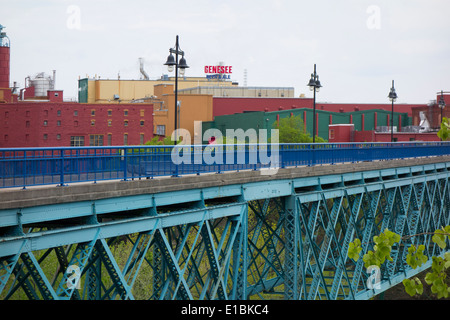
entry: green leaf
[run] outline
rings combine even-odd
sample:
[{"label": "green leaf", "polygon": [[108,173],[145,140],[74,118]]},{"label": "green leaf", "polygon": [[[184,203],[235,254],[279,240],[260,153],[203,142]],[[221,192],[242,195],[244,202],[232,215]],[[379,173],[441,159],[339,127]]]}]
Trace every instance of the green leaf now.
[{"label": "green leaf", "polygon": [[423,285],[420,280],[416,277],[412,279],[405,279],[402,281],[404,285],[405,289],[406,292],[411,296],[413,296],[417,294],[422,294],[423,292]]},{"label": "green leaf", "polygon": [[445,230],[439,229],[438,228],[435,232],[435,233],[432,238],[432,241],[436,243],[441,249],[445,249],[446,245],[446,242],[445,244],[446,239]]},{"label": "green leaf", "polygon": [[359,258],[360,252],[362,249],[360,240],[357,237],[353,242],[349,244],[348,255],[349,258],[355,260],[353,261],[357,261]]}]

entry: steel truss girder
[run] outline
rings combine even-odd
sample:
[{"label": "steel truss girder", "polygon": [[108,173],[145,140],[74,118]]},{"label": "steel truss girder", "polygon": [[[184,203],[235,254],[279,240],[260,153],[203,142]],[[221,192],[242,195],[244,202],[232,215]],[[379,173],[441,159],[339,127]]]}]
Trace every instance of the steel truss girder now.
[{"label": "steel truss girder", "polygon": [[[431,236],[420,236],[421,242],[415,234],[431,232],[448,223],[449,215],[448,176],[435,177],[431,180],[429,176],[421,179],[398,179],[393,183],[378,183],[377,188],[359,188],[357,194],[349,188],[342,188],[340,194],[336,188],[332,193],[325,191],[319,191],[323,199],[301,195],[297,197],[300,220],[302,225],[299,247],[305,248],[299,255],[306,258],[299,269],[311,270],[312,275],[299,280],[304,283],[303,290],[308,290],[308,295],[300,294],[308,299],[335,299],[339,297],[350,299],[372,296],[399,282],[404,275],[414,273],[405,262],[408,247],[412,244],[426,244],[429,256],[443,253],[430,242]],[[374,288],[366,283],[368,275],[364,269],[362,258],[355,263],[347,258],[348,244],[356,237],[360,238],[363,245],[361,257],[373,246],[372,237],[382,232],[386,227],[402,236],[400,243],[394,246],[391,255],[393,261],[386,264],[382,269],[380,289]],[[346,225],[336,225],[338,217],[343,218]],[[342,204],[346,201],[349,205],[347,209]],[[359,209],[363,205],[363,210]]]},{"label": "steel truss girder", "polygon": [[[2,211],[0,251],[0,298],[58,299],[246,299],[254,295],[264,299],[277,295],[285,299],[367,299],[428,267],[430,263],[412,271],[405,262],[408,247],[413,244],[425,244],[427,256],[442,254],[441,250],[431,242],[430,232],[450,223],[450,189],[446,165],[432,167],[391,169],[356,174],[346,174],[252,183],[200,190],[188,190],[175,194],[142,195],[80,203]],[[361,258],[356,262],[347,259],[348,244],[357,236],[363,242],[361,256],[373,247],[372,238],[386,228],[399,233],[403,239],[392,251],[393,261],[382,267],[380,289],[371,289],[367,281],[369,277]],[[68,280],[74,276],[67,270],[75,264],[80,270],[80,289],[67,286]],[[49,272],[46,265],[56,260],[58,267]],[[152,279],[143,285],[141,277],[146,274]],[[122,251],[125,242],[129,251]],[[218,204],[210,200],[224,201]]]},{"label": "steel truss girder", "polygon": [[[3,245],[5,249],[2,253],[13,251],[20,240],[23,248],[14,255],[8,255],[2,258],[1,271],[2,291],[9,281],[12,288],[4,293],[0,292],[2,298],[14,299],[14,294],[20,287],[29,299],[134,299],[133,286],[138,278],[141,269],[150,268],[158,281],[154,289],[147,298],[172,299],[176,298],[189,299],[235,299],[242,296],[243,289],[233,287],[233,283],[239,281],[245,287],[245,244],[247,203],[235,198],[231,203],[207,206],[201,201],[182,211],[157,212],[156,206],[139,212],[134,216],[121,220],[109,219],[104,221],[95,215],[87,219],[83,219],[84,223],[81,227],[68,225],[61,228],[37,228],[32,232],[7,238]],[[48,263],[43,257],[39,262],[34,257],[33,251],[39,253],[46,250],[44,256],[50,256],[49,252],[55,252],[59,266],[53,282],[49,273],[43,271]],[[114,256],[113,248],[124,236],[133,244],[125,263],[118,262]],[[77,277],[67,269],[74,266],[78,269]],[[223,233],[219,232],[218,223],[224,225]],[[77,244],[75,250],[68,250],[72,244]],[[210,260],[205,273],[205,259]],[[196,237],[194,243],[188,243],[192,236]],[[129,235],[133,231],[135,235],[135,240]],[[153,252],[161,252],[158,258]],[[183,240],[177,238],[177,231]],[[103,280],[106,273],[109,280]]]}]

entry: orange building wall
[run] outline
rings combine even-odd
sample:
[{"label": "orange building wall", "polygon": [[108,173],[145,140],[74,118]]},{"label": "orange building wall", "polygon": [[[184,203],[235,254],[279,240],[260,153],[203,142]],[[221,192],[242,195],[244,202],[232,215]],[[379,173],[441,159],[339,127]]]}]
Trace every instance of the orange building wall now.
[{"label": "orange building wall", "polygon": [[[180,102],[180,111],[178,117],[178,124],[177,128],[188,130],[191,138],[190,143],[193,143],[195,138],[194,125],[195,121],[213,121],[213,95],[195,94],[178,94],[178,99]],[[154,129],[153,133],[156,135],[157,131],[156,129],[158,125],[165,125],[165,135],[160,138],[170,137],[174,129],[174,123],[175,95],[173,91],[173,85],[160,85],[155,87],[155,94],[160,103],[154,103]],[[201,134],[201,130],[200,132],[196,134]]]}]

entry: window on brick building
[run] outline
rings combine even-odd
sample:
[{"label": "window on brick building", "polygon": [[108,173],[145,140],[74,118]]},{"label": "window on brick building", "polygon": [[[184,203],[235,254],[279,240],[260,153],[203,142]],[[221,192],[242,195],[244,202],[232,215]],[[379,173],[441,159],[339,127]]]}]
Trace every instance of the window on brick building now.
[{"label": "window on brick building", "polygon": [[71,136],[70,142],[70,146],[84,146],[85,144],[85,137],[83,136]]},{"label": "window on brick building", "polygon": [[89,139],[90,141],[90,146],[103,146],[103,135],[90,135]]},{"label": "window on brick building", "polygon": [[156,130],[156,134],[159,135],[160,135],[164,136],[165,134],[165,125],[157,125]]}]

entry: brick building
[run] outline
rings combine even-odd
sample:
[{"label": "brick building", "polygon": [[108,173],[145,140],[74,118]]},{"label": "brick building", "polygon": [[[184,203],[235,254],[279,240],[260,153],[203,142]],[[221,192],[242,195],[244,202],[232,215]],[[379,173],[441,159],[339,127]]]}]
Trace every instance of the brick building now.
[{"label": "brick building", "polygon": [[88,146],[131,145],[138,145],[150,140],[153,136],[153,118],[153,104],[115,104],[111,105],[103,104],[82,104],[70,102],[24,102],[0,105],[0,115],[2,119],[0,134],[0,147],[4,148],[13,147],[33,147]]}]

